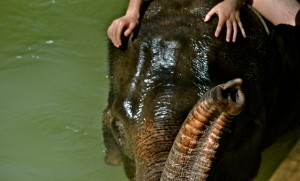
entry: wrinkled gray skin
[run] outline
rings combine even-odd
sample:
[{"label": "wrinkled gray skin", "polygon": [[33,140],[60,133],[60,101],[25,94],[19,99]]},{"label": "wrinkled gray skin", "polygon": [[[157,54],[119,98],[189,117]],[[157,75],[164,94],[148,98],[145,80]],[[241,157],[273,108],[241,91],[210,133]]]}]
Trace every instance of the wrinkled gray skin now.
[{"label": "wrinkled gray skin", "polygon": [[[241,17],[248,37],[244,39],[240,34],[236,43],[225,43],[225,31],[219,38],[213,37],[217,22],[217,17],[207,24],[203,22],[204,15],[219,1],[195,0],[157,0],[145,5],[145,13],[142,17],[140,27],[129,40],[123,42],[123,46],[119,49],[115,48],[110,44],[109,55],[110,77],[110,90],[107,108],[104,113],[103,122],[104,139],[107,150],[106,162],[113,165],[117,165],[123,162],[128,179],[153,181],[160,180],[167,159],[177,134],[187,115],[200,98],[211,88],[236,78],[243,79],[242,89],[246,100],[244,109],[240,114],[234,117],[226,135],[222,135],[222,141],[218,150],[212,159],[212,168],[208,171],[209,175],[205,180],[239,181],[250,180],[256,175],[260,163],[261,151],[292,125],[288,123],[295,118],[288,108],[282,110],[282,103],[287,104],[283,107],[288,107],[289,102],[282,98],[275,99],[282,91],[277,84],[286,80],[279,77],[282,75],[282,61],[273,59],[271,55],[272,47],[269,43],[269,39],[261,23],[251,10],[245,7],[241,8]],[[185,179],[189,179],[189,173],[177,173],[183,175]],[[299,103],[294,102],[292,107],[299,107]],[[286,124],[282,125],[283,117]],[[198,171],[193,169],[193,173]]]}]

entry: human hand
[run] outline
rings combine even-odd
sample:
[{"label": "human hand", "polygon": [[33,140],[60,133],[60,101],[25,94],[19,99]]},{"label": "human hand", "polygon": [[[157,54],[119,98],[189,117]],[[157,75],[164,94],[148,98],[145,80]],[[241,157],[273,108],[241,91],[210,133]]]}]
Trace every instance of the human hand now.
[{"label": "human hand", "polygon": [[121,39],[121,35],[123,32],[124,30],[124,36],[127,37],[133,32],[133,30],[138,24],[139,23],[138,16],[125,14],[127,15],[125,15],[115,20],[112,23],[108,29],[107,33],[112,42],[116,47],[120,47],[122,42]]},{"label": "human hand", "polygon": [[219,19],[217,27],[215,32],[215,36],[218,37],[225,23],[227,28],[226,33],[226,41],[229,42],[231,41],[231,35],[232,37],[232,42],[236,41],[237,34],[239,30],[237,29],[240,29],[243,36],[243,37],[247,37],[243,27],[242,23],[240,19],[239,6],[239,1],[235,0],[225,0],[213,7],[207,14],[204,20],[204,22],[205,22],[209,21],[211,17],[215,14],[218,15]]}]

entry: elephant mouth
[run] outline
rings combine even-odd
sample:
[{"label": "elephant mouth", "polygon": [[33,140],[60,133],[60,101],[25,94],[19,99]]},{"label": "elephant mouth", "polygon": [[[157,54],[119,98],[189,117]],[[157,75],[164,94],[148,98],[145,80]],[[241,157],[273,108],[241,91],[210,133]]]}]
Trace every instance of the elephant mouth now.
[{"label": "elephant mouth", "polygon": [[175,179],[188,180],[207,180],[211,172],[216,157],[220,149],[221,143],[231,124],[234,119],[233,118],[241,113],[245,105],[245,97],[241,89],[242,83],[242,79],[235,79],[217,86],[209,90],[198,102],[190,112],[183,124],[176,138],[168,158],[162,175],[161,180],[171,180]]}]

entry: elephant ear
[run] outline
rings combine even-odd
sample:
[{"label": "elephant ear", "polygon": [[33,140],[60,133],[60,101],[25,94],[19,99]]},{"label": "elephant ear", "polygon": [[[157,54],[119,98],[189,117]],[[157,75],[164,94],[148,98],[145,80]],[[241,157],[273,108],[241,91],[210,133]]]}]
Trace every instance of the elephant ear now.
[{"label": "elephant ear", "polygon": [[122,160],[122,157],[120,152],[119,147],[112,133],[111,125],[113,121],[113,117],[111,111],[112,110],[108,108],[104,111],[103,116],[103,129],[104,143],[106,147],[105,154],[106,152],[105,161],[108,165],[112,165],[116,166],[121,164]]}]

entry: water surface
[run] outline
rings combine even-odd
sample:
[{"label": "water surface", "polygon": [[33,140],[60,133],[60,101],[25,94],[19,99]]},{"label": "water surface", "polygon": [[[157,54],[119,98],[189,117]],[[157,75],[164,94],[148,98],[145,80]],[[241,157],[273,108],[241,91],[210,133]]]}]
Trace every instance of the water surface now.
[{"label": "water surface", "polygon": [[104,154],[101,121],[102,112],[106,105],[108,86],[106,56],[106,28],[113,18],[123,13],[127,2],[120,0],[33,0],[0,0],[0,140],[0,181],[73,181],[77,180],[86,181],[102,181],[126,180],[121,167],[110,167],[105,165],[103,160]]}]

